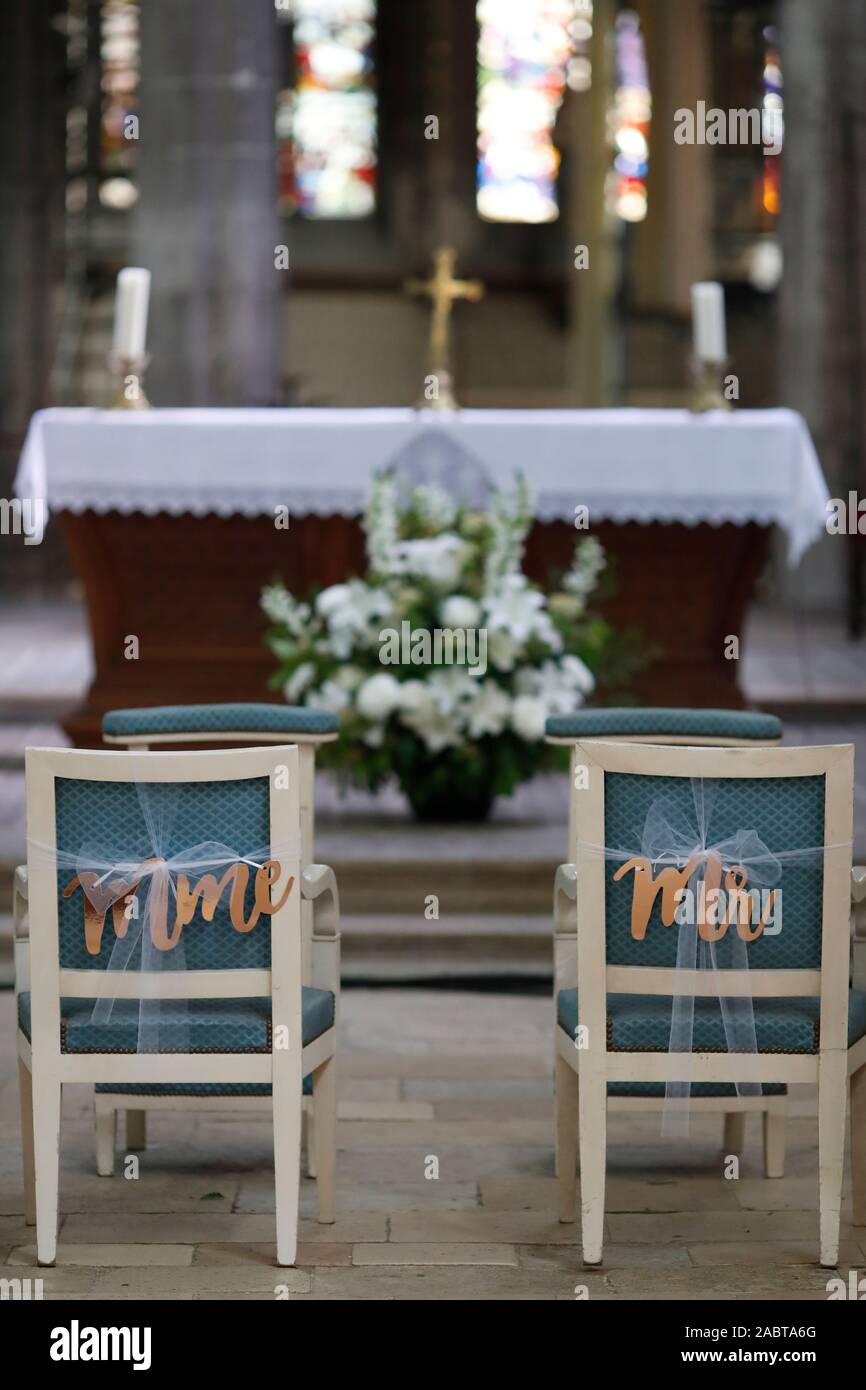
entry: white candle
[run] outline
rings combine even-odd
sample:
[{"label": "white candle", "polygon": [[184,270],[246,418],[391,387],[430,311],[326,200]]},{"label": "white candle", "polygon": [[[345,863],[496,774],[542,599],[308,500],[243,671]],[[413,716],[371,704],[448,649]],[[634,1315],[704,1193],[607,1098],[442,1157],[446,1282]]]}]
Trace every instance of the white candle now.
[{"label": "white candle", "polygon": [[151,274],[148,269],[137,267],[127,267],[120,271],[117,280],[113,348],[115,356],[135,360],[143,357],[145,349]]},{"label": "white candle", "polygon": [[727,355],[724,298],[723,286],[717,282],[698,282],[691,286],[694,355],[700,360],[716,363],[724,362]]}]

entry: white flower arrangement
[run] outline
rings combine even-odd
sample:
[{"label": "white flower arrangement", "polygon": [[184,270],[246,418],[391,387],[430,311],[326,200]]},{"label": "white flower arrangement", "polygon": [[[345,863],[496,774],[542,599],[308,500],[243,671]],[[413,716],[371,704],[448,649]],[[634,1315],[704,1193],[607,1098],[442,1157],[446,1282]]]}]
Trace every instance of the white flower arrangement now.
[{"label": "white flower arrangement", "polygon": [[[497,493],[489,514],[464,509],[436,486],[417,487],[401,508],[393,476],[385,474],[373,480],[364,519],[369,574],[324,589],[311,601],[298,601],[277,582],[262,592],[262,608],[272,624],[266,640],[280,663],[273,682],[289,702],[327,709],[339,716],[345,738],[325,751],[335,764],[372,789],[393,772],[421,815],[467,796],[480,815],[495,794],[506,793],[551,760],[553,750],[542,742],[546,717],[578,708],[595,687],[594,670],[609,639],[610,628],[586,609],[605,564],[603,548],[592,537],[577,541],[573,565],[550,598],[521,571],[525,538],[532,521],[531,497],[521,478],[510,497]],[[422,666],[417,651],[453,651],[455,638],[483,637],[483,664],[452,659]],[[398,650],[397,635],[401,627],[407,637],[440,632],[448,643],[405,646],[398,665],[385,652]]]}]

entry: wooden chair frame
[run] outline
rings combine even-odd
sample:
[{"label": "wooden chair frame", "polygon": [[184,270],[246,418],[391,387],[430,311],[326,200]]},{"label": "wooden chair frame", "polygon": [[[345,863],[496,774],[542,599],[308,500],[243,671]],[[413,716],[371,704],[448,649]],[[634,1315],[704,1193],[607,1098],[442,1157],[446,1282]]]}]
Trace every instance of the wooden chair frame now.
[{"label": "wooden chair frame", "polygon": [[[314,984],[312,953],[317,942],[321,956],[323,939],[336,940],[334,968],[328,970],[329,986],[338,1000],[340,984],[339,931],[339,904],[336,880],[331,869],[315,863],[315,758],[317,745],[337,741],[338,732],[305,734],[255,730],[190,730],[177,732],[115,735],[103,733],[103,743],[142,752],[178,745],[264,746],[289,742],[297,748],[299,761],[303,896],[301,900],[304,984]],[[118,1112],[125,1112],[127,1149],[140,1152],[146,1149],[146,1110],[151,1109],[189,1109],[225,1112],[269,1111],[270,1100],[254,1097],[183,1097],[184,1104],[175,1106],[168,1097],[136,1098],[131,1106],[131,1097],[101,1093],[96,1097],[97,1169],[100,1174],[112,1172]],[[302,1096],[302,1144],[306,1157],[306,1175],[316,1178],[318,1170],[318,1147],[315,1132],[316,1107],[311,1096]]]},{"label": "wooden chair frame", "polygon": [[[734,1096],[723,1098],[697,1097],[692,1100],[693,1110],[710,1113],[723,1112],[723,1141],[725,1153],[739,1155],[744,1150],[746,1114],[757,1113],[762,1116],[765,1175],[769,1178],[785,1176],[787,1098],[783,1095],[762,1097]],[[577,746],[597,741],[660,746],[731,747],[751,748],[777,746],[782,739],[727,738],[714,736],[650,735],[616,734],[602,739],[547,735],[545,741],[551,745],[569,747],[569,804],[567,853],[573,856],[576,837],[576,775],[578,764]],[[559,991],[576,987],[577,951],[574,911],[576,874],[574,863],[560,865],[556,875],[554,893],[554,979],[553,1002],[555,1027]],[[608,1102],[609,1110],[616,1112],[649,1112],[661,1110],[665,1100],[652,1097],[611,1096]]]},{"label": "wooden chair frame", "polygon": [[[148,975],[135,971],[107,981],[105,971],[60,968],[56,872],[42,854],[15,876],[16,951],[23,957],[19,991],[29,972],[32,1004],[30,1042],[20,1028],[17,1035],[21,1097],[26,1219],[36,1221],[38,1263],[55,1262],[57,1238],[61,1093],[63,1082],[271,1084],[274,1134],[277,1264],[292,1265],[296,1257],[300,1163],[301,1077],[313,1073],[315,1098],[323,1100],[316,1131],[322,1166],[319,1182],[330,1190],[324,1199],[325,1219],[333,1220],[333,1167],[328,1157],[335,1149],[335,1062],[337,1021],[309,1045],[301,1047],[301,858],[283,860],[284,871],[294,876],[298,888],[271,917],[271,968],[186,972]],[[269,1053],[172,1054],[64,1053],[60,1050],[60,997],[99,997],[107,993],[127,998],[154,997],[217,998],[270,997],[274,1026],[288,1025],[289,1046]],[[59,749],[28,749],[26,755],[28,834],[33,841],[52,847],[56,843],[55,779],[66,777],[98,782],[135,781],[161,783],[240,780],[268,776],[270,787],[270,831],[272,843],[285,844],[301,830],[297,748],[283,746],[214,752],[137,754]],[[288,768],[288,787],[278,785],[274,774],[278,768]],[[24,937],[21,900],[26,893],[29,933]],[[326,874],[317,876],[320,893],[326,886]]]},{"label": "wooden chair frame", "polygon": [[[607,965],[605,930],[605,862],[602,856],[580,853],[580,843],[604,843],[604,773],[611,772],[663,777],[771,778],[821,775],[825,780],[824,843],[845,846],[851,841],[853,812],[853,749],[849,744],[815,748],[686,748],[590,741],[578,745],[580,760],[589,769],[588,786],[577,797],[576,874],[577,982],[580,1024],[588,1028],[588,1046],[579,1049],[557,1025],[557,1145],[561,1221],[574,1220],[577,1148],[580,1154],[583,1261],[589,1266],[602,1262],[605,1189],[607,1090],[608,1082],[737,1081],[740,1064],[735,1053],[692,1052],[687,1071],[675,1053],[607,1051],[606,998],[609,992],[669,995],[686,987],[696,995],[715,995],[715,983],[699,970],[688,978],[670,968]],[[863,1219],[866,1166],[866,1036],[848,1049],[847,1036],[851,850],[836,850],[824,863],[820,969],[757,969],[724,972],[727,993],[757,997],[820,997],[820,1041],[818,1054],[759,1054],[753,1065],[757,1080],[779,1083],[816,1082],[818,1087],[820,1264],[829,1268],[837,1264],[845,1138],[847,1088],[850,1077],[855,1221]]]}]

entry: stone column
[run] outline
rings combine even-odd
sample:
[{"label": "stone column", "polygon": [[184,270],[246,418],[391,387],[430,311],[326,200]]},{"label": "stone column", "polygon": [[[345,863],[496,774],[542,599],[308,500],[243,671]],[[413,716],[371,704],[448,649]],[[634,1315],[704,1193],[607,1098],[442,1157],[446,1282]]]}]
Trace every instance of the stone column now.
[{"label": "stone column", "polygon": [[53,298],[62,278],[65,145],[64,81],[64,38],[56,23],[60,6],[49,2],[35,5],[29,0],[7,0],[0,8],[0,329],[0,423],[4,444],[14,448],[33,410],[45,404],[54,346]]},{"label": "stone column", "polygon": [[[0,497],[9,499],[21,445],[31,412],[50,403],[49,387],[57,328],[57,308],[63,273],[63,242],[65,147],[64,36],[57,24],[60,6],[52,1],[6,0],[0,7]],[[0,587],[8,596],[11,589],[47,582],[66,568],[55,528],[49,528],[44,544],[27,548],[20,537],[0,536]]]},{"label": "stone column", "polygon": [[282,296],[286,272],[275,270],[275,247],[286,239],[276,212],[275,107],[279,81],[278,28],[272,0],[149,0],[141,6],[140,196],[136,214],[135,260],[153,271],[149,344],[152,360],[147,379],[148,396],[155,405],[274,405],[280,401]]},{"label": "stone column", "polygon": [[[780,399],[804,414],[812,430],[832,496],[843,497],[851,487],[866,492],[866,415],[863,404],[863,384],[866,379],[866,12],[860,0],[828,0],[818,7],[805,0],[783,0],[780,11],[786,128],[783,167],[781,220],[784,263],[779,319]],[[796,597],[813,607],[841,607],[848,547],[840,537],[828,537],[807,554],[800,576],[786,581]]]},{"label": "stone column", "polygon": [[621,337],[615,318],[615,301],[620,271],[620,254],[616,228],[605,212],[604,185],[610,154],[605,137],[606,120],[613,89],[613,38],[616,9],[615,0],[597,0],[593,8],[592,84],[588,93],[566,93],[558,127],[568,144],[572,171],[567,182],[567,205],[562,208],[572,245],[588,247],[590,268],[570,270],[570,329],[566,347],[566,378],[574,406],[590,407],[612,404],[617,390]]}]

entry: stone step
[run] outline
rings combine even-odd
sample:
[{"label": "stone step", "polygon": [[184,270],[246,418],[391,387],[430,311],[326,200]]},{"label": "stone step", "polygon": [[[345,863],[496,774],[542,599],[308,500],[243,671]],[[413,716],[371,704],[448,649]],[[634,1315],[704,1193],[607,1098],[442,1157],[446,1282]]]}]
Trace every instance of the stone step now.
[{"label": "stone step", "polygon": [[[552,976],[552,923],[549,915],[450,914],[439,920],[426,920],[421,912],[408,915],[343,915],[341,919],[341,968],[344,981],[402,981],[516,978],[546,980]],[[11,913],[0,913],[0,989],[13,985]]]},{"label": "stone step", "polygon": [[491,859],[472,862],[442,859],[359,862],[328,859],[337,874],[342,912],[352,916],[423,918],[428,898],[437,897],[440,917],[501,914],[549,914],[552,909],[554,872],[562,857],[545,860],[521,860]]},{"label": "stone step", "polygon": [[427,921],[421,913],[388,917],[371,915],[345,916],[341,922],[341,962],[343,979],[356,982],[362,980],[405,981],[476,978],[530,978],[542,980],[552,978],[552,921],[549,915],[450,914],[439,920]]}]

